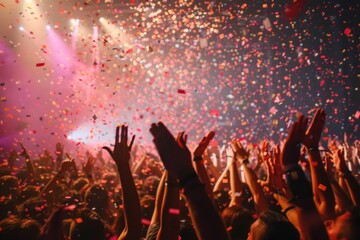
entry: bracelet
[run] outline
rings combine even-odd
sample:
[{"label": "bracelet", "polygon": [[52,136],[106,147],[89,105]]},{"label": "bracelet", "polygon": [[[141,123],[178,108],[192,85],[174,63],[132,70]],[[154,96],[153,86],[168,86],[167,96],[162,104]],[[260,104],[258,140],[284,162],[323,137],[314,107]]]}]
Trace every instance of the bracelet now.
[{"label": "bracelet", "polygon": [[199,161],[203,160],[202,156],[195,156],[193,159],[193,161]]},{"label": "bracelet", "polygon": [[286,208],[281,210],[282,213],[287,214],[287,212],[293,209],[295,209],[295,207],[296,206],[292,205]]}]

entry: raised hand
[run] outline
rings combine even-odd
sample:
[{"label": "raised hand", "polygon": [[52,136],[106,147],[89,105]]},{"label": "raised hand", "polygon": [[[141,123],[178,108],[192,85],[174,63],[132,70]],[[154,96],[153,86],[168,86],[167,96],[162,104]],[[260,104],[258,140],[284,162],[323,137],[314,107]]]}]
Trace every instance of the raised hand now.
[{"label": "raised hand", "polygon": [[150,131],[154,138],[153,140],[160,156],[161,160],[168,171],[175,176],[180,180],[186,177],[190,174],[194,174],[195,172],[192,166],[191,159],[191,154],[189,150],[186,145],[186,136],[183,132],[179,134],[176,141],[174,137],[162,122],[155,124],[154,122],[151,126]]},{"label": "raised hand", "polygon": [[306,147],[308,150],[312,148],[316,149],[317,150],[325,122],[325,119],[326,115],[324,110],[319,108],[316,112],[309,127],[306,132],[302,142]]},{"label": "raised hand", "polygon": [[[284,180],[282,176],[282,171],[280,161],[280,145],[278,144],[272,149],[271,154],[267,153],[268,157],[264,157],[267,170],[267,177],[266,181],[259,181],[261,186],[269,188],[269,190],[273,191],[278,190],[284,190],[286,185]],[[267,151],[267,144],[266,144],[264,145],[263,146],[263,151]]]},{"label": "raised hand", "polygon": [[348,166],[346,164],[345,160],[345,156],[344,149],[338,149],[334,155],[333,158],[334,163],[336,171],[346,173],[344,172],[349,172]]},{"label": "raised hand", "polygon": [[87,160],[86,164],[83,164],[83,170],[85,173],[87,177],[91,176],[92,171],[94,167],[95,161],[96,163],[96,158],[90,154],[87,156]]},{"label": "raised hand", "polygon": [[242,163],[243,163],[248,160],[250,154],[250,150],[245,150],[243,146],[242,145],[239,140],[235,140],[235,139],[231,142],[232,150],[233,148],[235,158]]},{"label": "raised hand", "polygon": [[305,118],[301,113],[298,118],[294,123],[291,128],[287,137],[287,138],[284,143],[283,149],[281,153],[280,161],[283,168],[287,165],[297,164],[298,161],[300,156],[300,150],[301,144],[305,136],[307,125],[308,120],[309,119]]},{"label": "raised hand", "polygon": [[[121,129],[121,133],[119,137],[119,134],[120,128],[118,125],[116,129],[115,140],[114,149],[112,150],[111,151],[110,147],[104,146],[103,149],[105,149],[110,155],[117,165],[118,166],[124,164],[129,164],[130,156],[131,149],[135,139],[135,134],[131,139],[130,144],[128,144],[128,127],[122,124]],[[120,136],[120,140],[119,142],[119,138]]]},{"label": "raised hand", "polygon": [[22,149],[22,152],[19,154],[22,156],[26,158],[26,159],[30,159],[30,157],[27,151],[27,150],[22,143],[19,143]]},{"label": "raised hand", "polygon": [[203,138],[200,142],[196,148],[193,153],[194,157],[201,157],[206,149],[210,142],[213,138],[215,136],[215,132],[214,131],[210,131],[207,135],[208,136],[203,137]]}]

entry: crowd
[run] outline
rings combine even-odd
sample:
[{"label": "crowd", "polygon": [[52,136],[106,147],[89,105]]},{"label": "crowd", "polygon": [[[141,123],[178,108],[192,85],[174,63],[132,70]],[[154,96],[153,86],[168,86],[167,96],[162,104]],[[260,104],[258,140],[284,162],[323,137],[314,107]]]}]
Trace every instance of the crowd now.
[{"label": "crowd", "polygon": [[[128,125],[116,127],[115,142],[106,146],[95,156],[89,151],[86,155],[86,163],[81,165],[76,157],[68,154],[61,143],[56,144],[54,156],[49,149],[36,158],[30,155],[27,147],[20,143],[18,149],[2,153],[0,183],[0,239],[38,240],[42,239],[57,240],[143,239],[190,240],[194,239],[233,240],[250,239],[254,240],[269,239],[360,239],[360,188],[358,175],[360,168],[360,142],[356,139],[349,139],[344,133],[344,140],[329,139],[327,146],[321,141],[326,116],[324,110],[318,109],[310,122],[308,117],[298,114],[298,119],[289,128],[287,138],[278,143],[265,140],[261,143],[252,143],[237,139],[229,140],[229,145],[221,147],[208,146],[215,137],[215,131],[210,131],[191,152],[188,147],[186,132],[181,132],[174,136],[162,122],[151,124],[150,129],[158,156],[148,152],[136,144],[136,137],[128,135]],[[111,159],[107,161],[105,154],[109,155]]]}]

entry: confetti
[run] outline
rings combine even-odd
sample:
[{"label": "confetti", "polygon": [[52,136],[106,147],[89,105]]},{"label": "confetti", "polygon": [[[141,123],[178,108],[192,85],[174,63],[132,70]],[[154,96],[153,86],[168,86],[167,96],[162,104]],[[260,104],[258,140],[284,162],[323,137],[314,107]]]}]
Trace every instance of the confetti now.
[{"label": "confetti", "polygon": [[321,191],[325,191],[326,190],[326,186],[321,184],[319,184],[318,187]]},{"label": "confetti", "polygon": [[186,91],[181,89],[179,89],[178,88],[177,93],[182,94],[186,94]]}]

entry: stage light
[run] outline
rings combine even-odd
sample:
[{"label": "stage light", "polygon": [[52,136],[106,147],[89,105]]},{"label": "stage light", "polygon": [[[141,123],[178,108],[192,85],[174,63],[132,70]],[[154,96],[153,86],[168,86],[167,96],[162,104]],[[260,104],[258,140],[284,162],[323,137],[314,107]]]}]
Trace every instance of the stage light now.
[{"label": "stage light", "polygon": [[105,19],[102,17],[100,17],[99,20],[101,22],[103,22]]},{"label": "stage light", "polygon": [[79,19],[72,19],[70,20],[71,24],[76,25],[78,25],[80,21]]},{"label": "stage light", "polygon": [[50,24],[49,26],[48,24],[46,27],[47,30],[50,30],[51,28]]},{"label": "stage light", "polygon": [[20,31],[24,31],[25,30],[24,27],[20,26],[19,29]]}]

